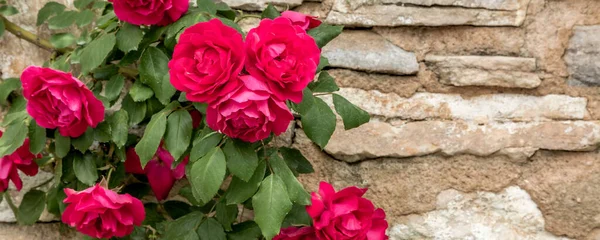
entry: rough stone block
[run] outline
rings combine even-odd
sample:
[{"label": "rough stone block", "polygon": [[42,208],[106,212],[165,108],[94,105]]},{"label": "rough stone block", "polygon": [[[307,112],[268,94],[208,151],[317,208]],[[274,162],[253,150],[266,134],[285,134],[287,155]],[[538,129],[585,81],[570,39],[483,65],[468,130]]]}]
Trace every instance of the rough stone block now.
[{"label": "rough stone block", "polygon": [[408,52],[397,46],[389,42],[379,35],[368,31],[344,31],[340,36],[323,48],[322,54],[329,59],[329,66],[374,72],[388,73],[402,75],[415,74],[419,68],[415,54],[411,52]]},{"label": "rough stone block", "polygon": [[576,26],[573,30],[574,32],[571,38],[564,58],[568,66],[568,70],[570,75],[569,80],[570,85],[579,85],[600,86],[600,25],[596,25],[592,26]]},{"label": "rough stone block", "polygon": [[292,8],[301,4],[302,4],[303,0],[220,0],[231,6],[229,7],[250,11],[261,11],[265,9],[269,2],[276,6],[281,7],[285,9]]},{"label": "rough stone block", "polygon": [[536,70],[535,58],[506,57],[502,56],[444,56],[428,55],[425,59],[426,62],[438,76],[441,83],[457,86],[492,86],[512,88],[535,88],[541,84],[541,80],[534,71]]}]

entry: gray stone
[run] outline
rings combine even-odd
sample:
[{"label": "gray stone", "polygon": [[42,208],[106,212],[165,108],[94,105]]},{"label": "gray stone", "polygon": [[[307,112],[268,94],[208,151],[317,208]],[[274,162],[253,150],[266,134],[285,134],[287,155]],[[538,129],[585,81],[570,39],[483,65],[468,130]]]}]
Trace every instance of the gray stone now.
[{"label": "gray stone", "polygon": [[[501,94],[483,95],[466,99],[457,94],[417,93],[407,99],[394,93],[385,93],[375,90],[368,91],[355,88],[341,88],[338,93],[375,117],[386,119],[419,120],[444,119],[472,121],[478,123],[485,123],[497,121],[505,122],[512,121],[540,121],[563,120],[579,120],[589,117],[586,99],[581,97],[573,97],[565,95],[557,95],[535,96],[516,94]],[[331,103],[330,96],[324,96],[325,101]]]},{"label": "gray stone", "polygon": [[267,7],[268,3],[272,3],[274,5],[283,9],[287,9],[292,8],[301,4],[302,4],[302,0],[220,0],[223,2],[227,3],[230,7],[250,11],[262,11]]},{"label": "gray stone", "polygon": [[369,31],[344,31],[340,36],[323,48],[322,54],[329,59],[330,66],[360,70],[374,72],[388,73],[401,75],[414,74],[418,71],[419,67],[415,54],[411,52],[408,52],[397,46],[389,42],[379,35]]},{"label": "gray stone", "polygon": [[425,59],[427,64],[438,76],[441,83],[457,86],[491,86],[513,88],[535,88],[541,84],[541,80],[534,71],[536,70],[535,58],[506,57],[502,56],[444,56],[428,55]]},{"label": "gray stone", "polygon": [[452,6],[470,8],[481,8],[499,10],[517,10],[521,8],[525,3],[526,5],[527,0],[465,0],[461,1],[453,0],[376,0],[376,2],[380,2],[386,4],[394,4],[398,5],[405,4],[411,4],[423,6]]},{"label": "gray stone", "polygon": [[438,239],[457,240],[461,239],[486,240],[521,239],[551,240],[568,239],[555,236],[544,230],[545,223],[542,213],[526,191],[517,186],[511,186],[498,193],[486,192],[465,193],[452,189],[440,192],[437,197],[436,210],[418,215],[416,214],[405,216],[395,222],[399,223],[391,226],[388,232],[391,240],[408,239]]},{"label": "gray stone", "polygon": [[[435,7],[418,6],[410,4],[404,5],[401,1],[389,0],[385,2],[360,0],[358,1],[336,0],[333,7],[326,20],[328,23],[367,27],[372,26],[434,26],[457,25],[492,26],[519,26],[523,23],[526,13],[526,6],[529,1],[527,0],[515,11],[493,10],[482,8],[468,8],[460,6],[456,7],[437,7],[436,1],[431,2]],[[491,1],[464,1],[467,2],[477,2],[482,3]],[[385,4],[390,2],[399,4]]]},{"label": "gray stone", "polygon": [[[38,189],[45,191],[49,189],[52,184],[50,180],[54,178],[54,174],[42,171],[39,171],[38,175],[31,177],[27,176],[19,172],[19,174],[23,182],[23,186],[22,190],[17,192],[14,185],[11,183],[8,190],[10,194],[15,205],[18,206],[22,200],[23,196],[31,189],[37,186],[42,186]],[[16,219],[12,211],[9,207],[5,200],[0,203],[0,222],[16,222]],[[40,218],[40,222],[41,221],[45,222],[58,220],[55,216],[45,211]],[[46,183],[45,186],[41,184]]]},{"label": "gray stone", "polygon": [[[404,157],[419,156],[437,153],[448,155],[468,154],[478,156],[489,156],[495,154],[503,154],[516,155],[515,151],[521,150],[525,156],[530,154],[533,149],[557,150],[562,151],[590,151],[596,149],[600,143],[600,122],[595,121],[525,122],[495,123],[481,124],[459,121],[424,121],[393,124],[374,120],[357,128],[344,131],[342,124],[338,122],[338,127],[324,150],[338,159],[349,162],[354,162],[367,159],[386,157]],[[501,150],[511,148],[510,152]],[[358,143],[356,139],[362,139]]]},{"label": "gray stone", "polygon": [[596,25],[592,26],[576,26],[573,30],[574,32],[571,38],[564,58],[568,66],[568,70],[570,75],[569,82],[572,85],[579,85],[600,86],[600,25]]}]

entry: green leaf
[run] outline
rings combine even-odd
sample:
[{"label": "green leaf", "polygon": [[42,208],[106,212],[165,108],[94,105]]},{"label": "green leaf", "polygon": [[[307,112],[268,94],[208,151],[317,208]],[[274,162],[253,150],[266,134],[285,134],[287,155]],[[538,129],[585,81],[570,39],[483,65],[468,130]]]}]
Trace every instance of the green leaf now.
[{"label": "green leaf", "polygon": [[238,206],[236,205],[227,205],[227,204],[223,202],[219,202],[216,207],[216,218],[226,231],[230,231],[232,230],[231,225],[236,219],[238,214]]},{"label": "green leaf", "polygon": [[217,7],[213,0],[197,0],[197,5],[199,10],[203,12],[206,12],[212,15],[216,14],[217,12]]},{"label": "green leaf", "polygon": [[153,115],[145,130],[144,134],[139,143],[136,145],[135,150],[140,158],[141,163],[142,167],[145,167],[155,154],[159,146],[165,132],[167,123],[167,114],[163,112],[160,112],[154,115]]},{"label": "green leaf", "polygon": [[157,98],[161,103],[166,104],[170,102],[170,98],[174,95],[176,91],[169,81],[168,64],[169,60],[168,56],[156,47],[148,47],[141,56],[141,61],[139,69],[142,83],[146,84],[152,88]]},{"label": "green leaf", "polygon": [[71,138],[62,136],[57,129],[55,132],[55,154],[60,158],[64,158],[68,153],[70,149],[71,143]]},{"label": "green leaf", "polygon": [[252,240],[261,239],[262,235],[260,229],[256,223],[252,221],[247,221],[234,225],[233,227],[233,231],[229,233],[228,234],[228,239],[231,240]]},{"label": "green leaf", "polygon": [[321,25],[308,31],[308,34],[314,38],[319,48],[322,48],[332,40],[342,33],[343,27],[344,26],[334,26],[323,23]]},{"label": "green leaf", "polygon": [[7,16],[11,16],[16,14],[20,12],[14,7],[9,5],[5,5],[0,7],[0,15]]},{"label": "green leaf", "polygon": [[108,82],[106,84],[104,91],[104,96],[110,101],[112,101],[118,98],[124,86],[125,78],[123,75],[118,74],[113,76],[112,76]]},{"label": "green leaf", "polygon": [[12,92],[17,90],[21,88],[21,84],[20,79],[16,78],[7,78],[9,79],[4,79],[0,84],[0,105],[5,105],[8,103],[7,100],[9,96]]},{"label": "green leaf", "polygon": [[124,99],[122,104],[122,108],[128,112],[129,120],[129,125],[137,125],[144,120],[147,110],[147,103],[145,102],[136,102],[128,95],[126,95]]},{"label": "green leaf", "polygon": [[197,206],[201,206],[205,205],[205,204],[197,200],[193,195],[192,188],[190,185],[186,185],[179,190],[179,195],[183,197],[189,201],[193,205]]},{"label": "green leaf", "polygon": [[363,124],[367,123],[370,119],[370,114],[356,106],[343,97],[337,94],[333,94],[333,103],[336,111],[342,118],[344,124],[345,130],[353,129]]},{"label": "green leaf", "polygon": [[5,116],[4,119],[0,125],[0,126],[5,127],[6,127],[16,121],[25,121],[28,117],[29,116],[27,112],[25,111],[18,111],[20,112],[11,113]]},{"label": "green leaf", "polygon": [[319,64],[317,68],[317,73],[322,71],[325,67],[329,66],[329,62],[328,58],[327,58],[323,56],[321,56],[320,59]]},{"label": "green leaf", "polygon": [[117,47],[122,51],[126,53],[130,51],[137,50],[139,45],[143,38],[144,34],[140,27],[128,23],[124,23],[122,27],[119,30],[116,36],[117,38]]},{"label": "green leaf", "polygon": [[317,81],[309,83],[308,87],[310,88],[312,92],[334,92],[339,90],[339,88],[336,83],[334,78],[329,75],[328,72],[322,71],[324,72],[321,72]]},{"label": "green leaf", "polygon": [[233,28],[237,30],[243,36],[245,36],[245,34],[244,32],[238,24],[231,20],[227,18],[218,17],[219,20],[225,25]]},{"label": "green leaf", "polygon": [[39,26],[45,22],[48,18],[54,15],[57,15],[63,12],[66,7],[62,4],[55,2],[52,1],[47,3],[42,8],[39,12],[38,11],[36,25]]},{"label": "green leaf", "polygon": [[56,70],[60,70],[65,72],[69,72],[71,67],[70,63],[69,62],[69,55],[65,54],[58,57],[51,62],[51,66],[49,67],[56,69]]},{"label": "green leaf", "polygon": [[94,132],[92,128],[88,126],[88,128],[84,134],[76,138],[71,139],[71,142],[75,149],[76,149],[83,153],[84,152],[90,147],[94,140]]},{"label": "green leaf", "polygon": [[301,116],[302,127],[304,131],[309,138],[323,149],[327,144],[335,130],[336,122],[336,117],[331,109],[322,99],[318,98],[314,98],[315,101],[313,106],[305,113]]},{"label": "green leaf", "polygon": [[282,155],[288,166],[293,172],[303,174],[313,173],[314,171],[312,164],[305,158],[299,150],[291,148],[283,147],[279,149],[279,150]]},{"label": "green leaf", "polygon": [[188,204],[184,202],[178,201],[168,201],[163,203],[164,208],[166,211],[173,219],[177,219],[185,215],[190,212],[190,210],[191,206]]},{"label": "green leaf", "polygon": [[227,4],[223,2],[220,2],[216,4],[217,10],[217,14],[225,17],[231,20],[235,20],[235,19],[237,15],[235,11],[230,8]]},{"label": "green leaf", "polygon": [[0,158],[5,157],[3,156],[9,155],[16,151],[20,146],[22,146],[26,138],[28,132],[28,128],[25,124],[25,121],[14,121],[9,124],[4,133],[0,139]]},{"label": "green leaf", "polygon": [[258,189],[265,175],[266,169],[266,164],[263,160],[258,166],[249,181],[244,181],[234,176],[228,189],[225,194],[225,197],[229,205],[235,204],[239,204],[243,203],[254,195]]},{"label": "green leaf", "polygon": [[4,33],[5,29],[4,21],[0,21],[0,37],[2,37]]},{"label": "green leaf", "polygon": [[98,179],[98,175],[96,166],[95,162],[95,158],[93,154],[88,152],[83,157],[79,154],[74,154],[73,159],[73,168],[76,176],[78,180],[87,185],[90,186],[94,185],[97,179]]},{"label": "green leaf", "polygon": [[82,10],[75,18],[75,22],[77,25],[80,28],[88,25],[93,22],[95,14],[90,10]]},{"label": "green leaf", "polygon": [[30,149],[31,153],[36,154],[41,153],[44,148],[46,145],[46,129],[42,127],[41,127],[32,119],[29,125],[29,129]]},{"label": "green leaf", "polygon": [[306,210],[306,206],[297,204],[294,204],[291,211],[287,215],[284,220],[284,225],[283,227],[304,225],[305,226],[310,226],[313,222],[312,218],[308,214]]},{"label": "green leaf", "polygon": [[82,72],[86,73],[101,65],[112,50],[114,48],[116,40],[114,33],[112,34],[107,34],[96,39],[89,43],[82,51],[80,60],[81,62]]},{"label": "green leaf", "polygon": [[190,162],[194,162],[207,154],[211,150],[216,146],[217,146],[223,137],[223,135],[217,132],[213,132],[207,126],[200,135],[194,140],[192,149],[190,153]]},{"label": "green leaf", "polygon": [[216,147],[205,156],[193,164],[191,171],[191,180],[194,195],[204,202],[209,202],[218,191],[223,181],[226,171],[226,164],[225,157],[221,149]]},{"label": "green leaf", "polygon": [[262,19],[268,18],[270,19],[274,19],[282,15],[280,13],[270,2],[267,7],[262,13],[261,16]]},{"label": "green leaf", "polygon": [[45,203],[46,195],[43,191],[37,190],[31,190],[25,194],[21,203],[19,207],[17,219],[20,224],[25,225],[32,225],[39,219],[45,208]]},{"label": "green leaf", "polygon": [[200,239],[197,233],[193,231],[189,232],[187,232],[183,237],[182,235],[181,240],[200,240]]},{"label": "green leaf", "polygon": [[225,231],[219,222],[218,222],[213,218],[209,218],[201,224],[197,231],[197,233],[201,240],[227,240],[226,236]]},{"label": "green leaf", "polygon": [[129,120],[128,112],[122,109],[113,114],[110,119],[110,124],[112,133],[112,137],[111,139],[115,144],[118,148],[124,147],[127,141],[128,133],[129,128],[127,124]]},{"label": "green leaf", "polygon": [[53,17],[48,20],[48,27],[52,30],[57,30],[66,28],[71,26],[74,22],[79,12],[75,11],[64,11],[59,14]]},{"label": "green leaf", "polygon": [[74,6],[78,9],[84,9],[90,5],[90,3],[94,0],[75,0],[74,2]]},{"label": "green leaf", "polygon": [[279,176],[275,174],[271,174],[263,180],[257,194],[252,199],[252,205],[254,209],[255,219],[256,222],[260,227],[263,234],[267,240],[271,239],[279,233],[283,221],[286,215],[292,208],[292,203],[290,202],[288,194],[286,190],[285,184]]},{"label": "green leaf", "polygon": [[237,177],[247,182],[252,176],[255,170],[258,165],[258,158],[257,154],[251,144],[238,140],[232,139],[227,141],[223,148],[227,161],[227,166],[230,171]]},{"label": "green leaf", "polygon": [[167,148],[171,154],[175,159],[179,159],[184,153],[187,149],[190,144],[193,129],[192,126],[192,118],[188,111],[183,109],[181,109],[174,112],[168,117],[167,124],[167,128],[165,136],[165,143]]},{"label": "green leaf", "polygon": [[177,220],[166,223],[166,231],[162,239],[168,239],[170,240],[181,239],[190,232],[195,232],[196,228],[198,228],[204,217],[203,212],[195,211],[177,219]]},{"label": "green leaf", "polygon": [[108,142],[110,141],[112,137],[112,133],[110,123],[109,124],[107,120],[103,122],[99,123],[97,127],[94,130],[94,139],[99,142]]},{"label": "green leaf", "polygon": [[129,94],[131,97],[135,102],[142,102],[147,100],[151,98],[154,94],[153,90],[139,81],[135,81],[132,87],[129,91]]},{"label": "green leaf", "polygon": [[315,104],[315,98],[309,88],[305,88],[303,91],[303,98],[301,102],[301,103],[292,105],[294,110],[302,115],[306,114]]},{"label": "green leaf", "polygon": [[274,153],[270,155],[269,162],[271,167],[276,175],[280,176],[286,186],[290,200],[295,203],[303,205],[310,205],[310,195],[306,191],[302,185],[297,179],[287,165],[283,159],[279,156],[278,152],[274,152]]}]

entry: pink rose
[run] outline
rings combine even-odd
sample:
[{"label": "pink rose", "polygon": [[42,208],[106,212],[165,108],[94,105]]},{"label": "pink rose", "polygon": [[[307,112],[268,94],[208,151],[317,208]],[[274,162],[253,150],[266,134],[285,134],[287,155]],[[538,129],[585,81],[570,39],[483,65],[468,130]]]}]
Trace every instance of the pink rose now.
[{"label": "pink rose", "polygon": [[297,12],[288,10],[281,13],[281,16],[290,20],[291,20],[292,24],[298,26],[299,26],[306,31],[319,26],[322,22],[315,17],[307,15]]},{"label": "pink rose", "polygon": [[202,22],[188,28],[182,33],[179,40],[174,49],[173,57],[169,64],[170,81],[176,89],[186,93],[187,99],[191,101],[210,103],[216,101],[217,98],[230,92],[238,87],[237,78],[242,70],[245,59],[245,55],[243,49],[243,44],[242,35],[232,28],[225,25],[218,19],[214,19],[208,22]]},{"label": "pink rose", "polygon": [[125,164],[126,172],[137,174],[145,174],[147,177],[150,185],[158,201],[166,199],[176,180],[182,179],[185,175],[185,167],[189,161],[189,157],[185,157],[183,161],[174,169],[170,168],[175,160],[172,156],[161,144],[152,160],[147,163],[146,167],[142,170],[140,159],[133,147],[127,150]]},{"label": "pink rose", "polygon": [[[29,149],[30,147],[29,139],[26,139],[21,147],[20,147],[13,153],[4,157],[0,158],[0,192],[4,191],[8,188],[9,184],[9,180],[14,183],[18,191],[22,190],[22,182],[20,178],[17,170],[20,170],[24,173],[29,176],[35,176],[38,172],[38,166],[34,160],[36,158],[42,158],[41,154],[35,155],[31,153]],[[0,131],[0,136],[1,138],[4,132]]]},{"label": "pink rose", "polygon": [[104,106],[84,84],[69,73],[58,71],[53,69],[30,66],[24,70],[21,76],[24,97],[28,100],[27,105],[27,111],[37,123],[39,126],[50,129],[58,128],[61,135],[76,138],[83,134],[89,126],[94,127],[104,120]]},{"label": "pink rose", "polygon": [[307,212],[313,219],[315,228],[319,239],[348,240],[384,240],[388,239],[385,232],[388,227],[388,223],[385,219],[385,212],[381,209],[376,209],[371,201],[362,197],[367,190],[354,187],[348,187],[336,193],[334,188],[330,184],[325,182],[321,182],[318,193],[312,193],[312,205],[307,207]]},{"label": "pink rose", "polygon": [[269,19],[263,19],[258,27],[250,30],[246,38],[245,49],[247,56],[246,65],[246,70],[253,76],[267,83],[274,96],[283,101],[288,99],[294,102],[299,103],[302,99],[302,91],[313,79],[316,72],[320,57],[320,50],[316,44],[315,40],[310,36],[299,26],[294,26],[290,20],[284,17],[279,17],[273,20]]},{"label": "pink rose", "polygon": [[318,239],[315,234],[315,231],[313,227],[289,227],[287,228],[281,229],[281,231],[278,235],[273,238],[273,240],[318,240]]},{"label": "pink rose", "polygon": [[108,0],[113,3],[114,11],[117,17],[121,20],[134,25],[155,25],[164,26],[172,23],[176,21],[188,10],[189,4],[189,0]]},{"label": "pink rose", "polygon": [[217,102],[207,108],[206,119],[208,126],[214,130],[218,130],[230,137],[240,139],[247,142],[255,142],[267,138],[272,132],[276,135],[283,133],[287,128],[293,117],[285,103],[273,98],[265,83],[256,79],[252,75],[240,76],[241,86]]},{"label": "pink rose", "polygon": [[100,238],[123,237],[129,235],[133,230],[135,226],[140,226],[145,218],[145,210],[141,201],[128,194],[118,194],[101,186],[99,184],[79,192],[68,188],[64,189],[66,197],[63,202],[68,205],[62,215],[62,221],[72,227],[74,227],[80,232],[86,235],[96,238]]}]

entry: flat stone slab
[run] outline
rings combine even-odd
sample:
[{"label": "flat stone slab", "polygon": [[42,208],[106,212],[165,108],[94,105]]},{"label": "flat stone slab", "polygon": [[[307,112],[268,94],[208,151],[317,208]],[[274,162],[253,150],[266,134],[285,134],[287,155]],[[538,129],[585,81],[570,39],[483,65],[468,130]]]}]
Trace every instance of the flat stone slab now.
[{"label": "flat stone slab", "polygon": [[[478,156],[488,156],[493,154],[510,155],[518,154],[519,149],[523,151],[523,155],[531,154],[532,149],[539,149],[565,151],[590,151],[597,148],[600,143],[600,121],[525,122],[497,123],[490,123],[482,125],[472,122],[456,121],[425,121],[394,124],[374,120],[357,128],[345,131],[342,124],[338,123],[338,128],[333,135],[325,151],[336,158],[348,162],[355,162],[368,159],[389,157],[393,158],[419,156],[437,153],[448,155],[468,154]],[[356,143],[356,139],[361,139],[360,143]],[[511,152],[502,151],[507,149],[511,150]]]},{"label": "flat stone slab", "polygon": [[384,39],[383,37],[375,33],[368,31],[344,31],[340,36],[332,41],[322,49],[322,55],[328,58],[330,66],[344,68],[366,71],[402,75],[416,74],[420,68],[414,53],[408,52]]},{"label": "flat stone slab", "polygon": [[503,56],[445,56],[427,55],[425,59],[427,66],[437,74],[441,83],[457,86],[490,86],[512,88],[535,88],[541,84],[541,80],[535,72],[536,68],[536,62],[534,58],[507,57]]},{"label": "flat stone slab", "polygon": [[[535,96],[515,94],[500,94],[486,95],[469,98],[464,98],[457,94],[417,93],[407,99],[394,93],[383,93],[376,90],[369,91],[355,88],[341,88],[338,93],[374,116],[389,120],[417,120],[440,119],[473,121],[477,123],[517,121],[581,120],[589,116],[587,108],[587,99],[580,97],[573,97],[566,95],[557,95]],[[327,102],[331,102],[330,97],[323,97]]]},{"label": "flat stone slab", "polygon": [[220,0],[227,4],[231,7],[236,9],[240,9],[250,11],[262,11],[267,7],[268,3],[272,3],[274,6],[281,7],[284,9],[292,8],[302,4],[303,0]]},{"label": "flat stone slab", "polygon": [[576,26],[573,30],[573,35],[571,38],[564,58],[567,64],[569,73],[570,74],[569,81],[570,85],[577,85],[600,86],[600,25],[596,25],[592,26]]},{"label": "flat stone slab", "polygon": [[[379,0],[371,1],[361,0],[355,1],[339,0],[335,0],[332,10],[327,17],[326,21],[331,24],[339,24],[351,26],[371,27],[372,26],[435,26],[458,25],[489,26],[519,26],[523,23],[526,13],[526,7],[529,0],[516,1],[510,0],[501,1],[493,0],[469,0],[465,1],[437,0],[422,1],[418,0]],[[510,10],[496,10],[501,8],[512,9]]]}]

